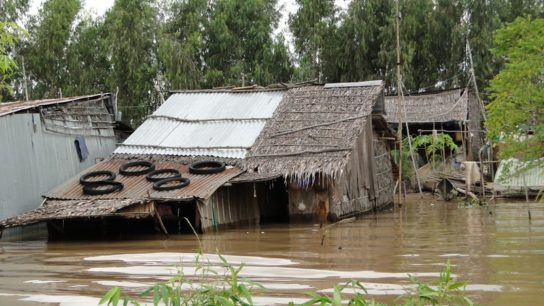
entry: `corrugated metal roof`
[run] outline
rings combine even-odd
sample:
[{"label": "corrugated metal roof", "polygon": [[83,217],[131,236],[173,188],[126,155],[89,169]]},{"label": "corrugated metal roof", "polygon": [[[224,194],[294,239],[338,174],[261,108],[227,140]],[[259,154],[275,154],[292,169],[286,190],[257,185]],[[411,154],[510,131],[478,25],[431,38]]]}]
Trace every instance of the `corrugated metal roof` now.
[{"label": "corrugated metal roof", "polygon": [[[526,187],[525,185],[530,188],[544,188],[544,159],[530,163],[524,163],[516,159],[511,158],[511,159],[501,161],[495,177],[495,183],[496,183],[505,187],[516,188]],[[527,166],[527,169],[522,169]]]},{"label": "corrugated metal roof", "polygon": [[70,97],[54,99],[48,99],[28,101],[21,101],[4,103],[0,103],[0,116],[2,116],[33,108],[42,106],[67,103],[82,100],[99,98],[100,97],[110,95],[108,94],[98,94],[92,95]]},{"label": "corrugated metal roof", "polygon": [[119,154],[145,154],[191,156],[209,156],[240,159],[245,158],[247,152],[252,146],[264,127],[268,119],[272,117],[285,92],[281,91],[271,91],[267,92],[187,92],[174,94],[127,139],[114,153]]},{"label": "corrugated metal roof", "polygon": [[166,102],[157,109],[153,115],[174,117],[179,119],[192,120],[231,119],[257,119],[270,118],[281,101],[284,95],[284,91],[274,91],[272,92],[246,92],[240,93],[232,92],[228,93],[224,92],[212,93],[177,93],[170,96]]},{"label": "corrugated metal roof", "polygon": [[105,170],[117,173],[120,166],[129,160],[113,159],[98,164],[90,168],[83,173],[69,180],[46,194],[45,197],[49,199],[77,200],[82,199],[121,199],[144,200],[148,199],[155,200],[170,200],[200,198],[205,199],[209,197],[222,185],[242,172],[239,168],[229,167],[224,171],[220,173],[208,175],[198,175],[190,174],[188,170],[188,165],[172,162],[155,162],[156,169],[173,168],[179,170],[183,177],[189,178],[191,182],[188,186],[183,188],[169,191],[157,191],[152,188],[152,183],[146,180],[144,176],[129,176],[117,175],[115,180],[124,184],[123,190],[105,195],[91,196],[83,194],[79,179],[82,174],[94,171],[100,171]]},{"label": "corrugated metal roof", "polygon": [[366,87],[383,86],[384,82],[381,80],[370,80],[372,81],[355,82],[335,83],[328,83],[324,85],[324,89],[331,88],[335,88],[356,87]]}]

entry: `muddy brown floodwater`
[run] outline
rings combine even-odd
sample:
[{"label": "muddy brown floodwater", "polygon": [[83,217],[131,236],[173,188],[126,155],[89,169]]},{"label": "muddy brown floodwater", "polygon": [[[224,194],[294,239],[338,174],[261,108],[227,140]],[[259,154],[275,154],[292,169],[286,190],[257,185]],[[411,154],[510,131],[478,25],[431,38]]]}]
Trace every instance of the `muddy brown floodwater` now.
[{"label": "muddy brown floodwater", "polygon": [[[330,292],[334,285],[354,279],[361,281],[371,295],[381,301],[390,302],[410,285],[408,273],[423,281],[435,278],[449,259],[456,277],[468,281],[467,294],[480,305],[544,305],[544,204],[530,203],[532,221],[527,220],[527,203],[507,201],[485,208],[465,208],[454,202],[442,202],[427,195],[424,201],[413,195],[406,206],[366,216],[352,222],[329,227],[321,247],[322,231],[313,224],[289,225],[278,224],[261,226],[257,228],[240,228],[200,236],[204,250],[209,255],[204,260],[212,265],[219,260],[213,253],[221,252],[231,264],[246,263],[241,275],[262,284],[267,290],[259,293],[256,302],[263,305],[284,304],[291,300],[300,301],[306,291]],[[44,241],[0,242],[0,305],[96,305],[100,296],[113,286],[119,286],[126,292],[138,292],[157,281],[167,279],[176,271],[176,267],[183,266],[183,272],[190,277],[194,272],[194,252],[199,246],[193,235],[178,235],[165,240],[161,237],[139,237],[135,240],[99,242],[49,242]]]}]

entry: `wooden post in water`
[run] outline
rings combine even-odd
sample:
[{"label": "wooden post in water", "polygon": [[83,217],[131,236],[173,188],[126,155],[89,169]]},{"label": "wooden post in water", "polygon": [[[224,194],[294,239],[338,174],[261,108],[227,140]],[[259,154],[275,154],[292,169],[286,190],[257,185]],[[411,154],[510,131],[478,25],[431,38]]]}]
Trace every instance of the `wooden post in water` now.
[{"label": "wooden post in water", "polygon": [[483,205],[485,201],[485,183],[484,179],[483,166],[482,155],[481,153],[479,154],[480,158],[480,165],[479,169],[480,175],[481,193],[480,198],[480,205]]},{"label": "wooden post in water", "polygon": [[402,155],[403,151],[402,144],[402,111],[401,105],[402,101],[401,92],[401,86],[400,53],[400,16],[399,1],[401,0],[396,0],[396,51],[397,59],[396,63],[397,79],[397,90],[398,98],[397,107],[398,121],[397,136],[399,144],[399,151],[398,164],[399,168],[398,183],[399,181],[398,188],[399,186],[398,195],[398,204],[400,205],[404,204],[404,199],[402,196],[403,192],[402,191],[403,186],[402,181]]}]

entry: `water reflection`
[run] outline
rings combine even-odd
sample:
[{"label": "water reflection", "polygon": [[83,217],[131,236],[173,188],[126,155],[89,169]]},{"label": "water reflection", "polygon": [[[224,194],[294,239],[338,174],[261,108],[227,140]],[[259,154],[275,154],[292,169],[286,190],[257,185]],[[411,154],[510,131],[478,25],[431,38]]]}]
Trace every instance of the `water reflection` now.
[{"label": "water reflection", "polygon": [[[313,225],[269,225],[251,229],[243,228],[200,237],[205,256],[199,260],[214,269],[221,269],[221,261],[215,253],[220,252],[233,265],[246,264],[241,275],[263,284],[268,290],[258,294],[257,302],[264,305],[275,303],[285,304],[290,300],[303,300],[305,291],[312,290],[329,293],[336,284],[353,279],[359,279],[371,294],[384,301],[391,301],[411,287],[408,274],[424,280],[436,277],[450,259],[455,274],[470,283],[467,293],[481,305],[538,305],[544,284],[544,204],[530,204],[532,222],[527,219],[527,207],[525,203],[499,203],[488,208],[463,208],[452,202],[444,203],[432,198],[421,200],[416,196],[404,207],[368,216],[353,222],[329,227],[325,230]],[[142,237],[138,240],[99,242],[0,242],[0,305],[29,305],[42,303],[54,305],[95,305],[99,298],[110,286],[119,286],[129,292],[140,292],[142,288],[160,280],[168,279],[182,265],[184,274],[195,277],[195,252],[199,247],[198,241],[191,236],[173,236],[169,239]]]}]

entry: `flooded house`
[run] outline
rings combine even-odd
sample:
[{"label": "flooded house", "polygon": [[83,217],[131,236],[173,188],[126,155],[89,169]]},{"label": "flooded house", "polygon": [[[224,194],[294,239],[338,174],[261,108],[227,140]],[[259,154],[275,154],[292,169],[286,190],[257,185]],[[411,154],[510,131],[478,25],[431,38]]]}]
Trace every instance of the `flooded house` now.
[{"label": "flooded house", "polygon": [[463,153],[465,160],[474,161],[478,161],[478,153],[484,142],[485,137],[482,122],[482,110],[480,104],[476,98],[468,90],[462,89],[450,90],[430,93],[426,93],[404,96],[402,105],[400,104],[397,96],[389,96],[385,97],[386,119],[394,129],[398,128],[399,119],[402,119],[403,127],[403,133],[407,134],[405,123],[408,123],[408,127],[412,136],[430,134],[434,132],[449,134],[459,146],[464,148]]},{"label": "flooded house", "polygon": [[[5,219],[36,208],[43,202],[42,195],[54,187],[95,164],[98,158],[109,156],[115,149],[117,141],[114,132],[114,102],[110,93],[84,96],[55,99],[4,103],[0,104],[0,142],[2,146],[0,153],[0,218]],[[24,231],[12,231],[4,235],[26,235],[38,231],[40,228],[29,228]]]},{"label": "flooded house", "polygon": [[[51,234],[65,236],[97,233],[97,229],[134,233],[152,227],[165,233],[185,232],[190,230],[186,220],[197,230],[204,232],[235,224],[258,224],[262,222],[306,219],[321,222],[338,220],[385,207],[393,202],[393,182],[389,149],[395,139],[383,116],[385,111],[382,81],[292,87],[276,89],[252,88],[183,91],[175,92],[106,160],[97,164],[46,193],[43,205],[34,210],[0,222],[0,226],[5,228],[46,221]],[[112,190],[96,189],[85,193],[87,180],[95,173],[102,184],[111,184]]]}]

